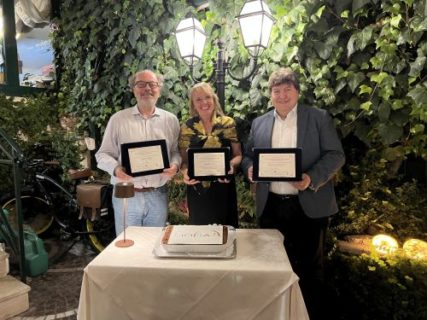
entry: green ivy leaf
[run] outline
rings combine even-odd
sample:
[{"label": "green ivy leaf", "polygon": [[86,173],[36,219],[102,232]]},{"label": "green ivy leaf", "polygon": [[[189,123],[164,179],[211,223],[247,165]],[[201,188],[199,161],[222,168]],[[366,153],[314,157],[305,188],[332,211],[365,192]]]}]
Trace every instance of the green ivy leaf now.
[{"label": "green ivy leaf", "polygon": [[336,86],[335,87],[334,93],[337,94],[343,89],[346,85],[347,84],[345,80],[339,80]]},{"label": "green ivy leaf", "polygon": [[425,18],[422,20],[421,21],[421,17],[417,17],[419,16],[415,17],[414,18],[411,22],[411,27],[413,28],[414,32],[419,32],[426,31],[427,29],[427,18]]},{"label": "green ivy leaf", "polygon": [[365,94],[363,93],[371,94],[371,93],[373,89],[370,87],[366,85],[362,85],[360,86],[359,95]]},{"label": "green ivy leaf", "polygon": [[397,14],[399,15],[392,17],[392,19],[390,21],[391,26],[395,27],[393,28],[398,28],[399,26],[400,20],[401,22],[402,18],[401,14]]},{"label": "green ivy leaf", "polygon": [[415,61],[413,63],[409,63],[410,67],[409,77],[410,76],[415,77],[419,76],[422,70],[424,69],[426,61],[426,57],[424,56],[422,57],[417,57]]},{"label": "green ivy leaf", "polygon": [[129,35],[129,39],[128,37],[130,43],[133,48],[137,46],[136,45],[141,35],[141,28],[134,28],[130,31]]},{"label": "green ivy leaf", "polygon": [[388,76],[389,75],[385,72],[378,72],[380,73],[375,73],[370,77],[371,81],[375,82],[379,84],[381,84],[385,78],[386,79]]},{"label": "green ivy leaf", "polygon": [[394,110],[398,110],[402,108],[403,108],[404,104],[403,106],[403,101],[399,99],[395,99],[394,101],[393,99],[392,105],[392,109]]},{"label": "green ivy leaf", "polygon": [[413,89],[408,92],[408,96],[412,98],[416,104],[423,105],[425,105],[427,101],[427,88],[417,85],[416,88]]},{"label": "green ivy leaf", "polygon": [[401,127],[405,126],[408,122],[409,120],[409,116],[407,112],[406,113],[404,109],[401,109],[390,114],[390,121],[394,123],[396,125],[400,127]]},{"label": "green ivy leaf", "polygon": [[360,109],[368,111],[370,111],[372,104],[372,102],[370,101],[366,101],[368,102],[365,102],[360,105]]},{"label": "green ivy leaf", "polygon": [[425,129],[425,125],[423,124],[416,124],[416,125],[411,127],[410,132],[413,134],[423,133]]},{"label": "green ivy leaf", "polygon": [[347,44],[347,58],[348,58],[356,51],[355,42],[357,39],[357,34],[352,34]]},{"label": "green ivy leaf", "polygon": [[357,40],[360,41],[359,46],[358,46],[360,50],[363,50],[370,42],[372,38],[373,31],[373,27],[370,25],[363,29],[361,33],[359,33],[358,38]]},{"label": "green ivy leaf", "polygon": [[253,91],[251,88],[250,93],[250,101],[251,105],[256,106],[260,105],[260,104],[262,97],[262,96],[259,90],[254,89]]},{"label": "green ivy leaf", "polygon": [[383,141],[386,145],[389,145],[394,143],[400,139],[403,133],[403,128],[399,126],[397,126],[393,124],[387,124],[381,123],[378,127],[378,131]]},{"label": "green ivy leaf", "polygon": [[378,108],[378,116],[381,121],[384,122],[389,119],[390,113],[390,108],[388,104],[384,103],[382,103]]},{"label": "green ivy leaf", "polygon": [[318,41],[314,42],[314,47],[319,56],[323,59],[326,60],[330,57],[333,47],[329,45],[322,41]]},{"label": "green ivy leaf", "polygon": [[365,80],[365,76],[362,72],[358,72],[356,73],[352,73],[348,78],[348,84],[350,88],[352,93],[354,92],[362,81]]}]

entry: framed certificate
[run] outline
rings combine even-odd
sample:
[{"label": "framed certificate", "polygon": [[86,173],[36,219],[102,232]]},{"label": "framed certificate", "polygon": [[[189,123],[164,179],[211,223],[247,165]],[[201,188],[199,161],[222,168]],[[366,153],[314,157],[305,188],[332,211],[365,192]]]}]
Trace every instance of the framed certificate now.
[{"label": "framed certificate", "polygon": [[165,140],[153,140],[150,141],[127,143],[121,145],[122,166],[126,169],[126,173],[134,177],[159,173],[163,172],[163,169],[169,167],[169,162]]},{"label": "framed certificate", "polygon": [[254,148],[253,175],[253,181],[299,181],[302,179],[301,164],[301,148]]},{"label": "framed certificate", "polygon": [[219,178],[226,178],[227,174],[230,169],[230,148],[190,148],[187,150],[188,160],[188,174],[191,179],[195,179],[203,181],[215,180]]}]

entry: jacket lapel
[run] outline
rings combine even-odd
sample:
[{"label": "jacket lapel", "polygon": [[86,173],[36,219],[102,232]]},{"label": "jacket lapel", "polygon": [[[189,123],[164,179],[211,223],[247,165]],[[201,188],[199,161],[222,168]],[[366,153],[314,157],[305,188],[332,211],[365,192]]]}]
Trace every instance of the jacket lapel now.
[{"label": "jacket lapel", "polygon": [[274,109],[267,114],[267,117],[265,125],[265,134],[262,135],[262,137],[266,140],[262,142],[264,146],[265,144],[267,148],[271,148],[272,144],[271,140],[272,140],[273,127],[274,123]]},{"label": "jacket lapel", "polygon": [[302,148],[304,141],[306,131],[307,133],[307,128],[308,116],[307,107],[306,107],[302,105],[298,105],[297,110],[297,147]]}]

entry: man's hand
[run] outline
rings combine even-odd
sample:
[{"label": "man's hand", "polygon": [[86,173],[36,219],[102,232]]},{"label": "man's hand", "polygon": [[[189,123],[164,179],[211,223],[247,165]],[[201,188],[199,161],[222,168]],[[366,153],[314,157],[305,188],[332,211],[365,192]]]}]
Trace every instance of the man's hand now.
[{"label": "man's hand", "polygon": [[171,179],[177,174],[178,170],[178,166],[176,164],[172,164],[172,166],[163,170],[162,175],[168,177],[166,178]]},{"label": "man's hand", "polygon": [[124,181],[128,181],[133,179],[133,177],[126,174],[126,173],[123,167],[121,166],[119,166],[115,168],[114,172],[114,176],[118,178],[119,180]]},{"label": "man's hand", "polygon": [[250,184],[251,183],[255,182],[253,180],[253,166],[250,166],[248,169],[247,176],[249,180]]},{"label": "man's hand", "polygon": [[309,186],[311,182],[311,180],[310,176],[304,173],[302,175],[302,181],[290,182],[294,187],[300,191],[302,191],[306,190]]}]

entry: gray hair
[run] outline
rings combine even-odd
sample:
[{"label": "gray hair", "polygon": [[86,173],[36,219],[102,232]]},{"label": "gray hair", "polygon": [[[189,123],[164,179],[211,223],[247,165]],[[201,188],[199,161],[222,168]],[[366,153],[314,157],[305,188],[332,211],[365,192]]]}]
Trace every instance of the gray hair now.
[{"label": "gray hair", "polygon": [[128,78],[128,82],[131,92],[135,84],[135,80],[138,74],[144,73],[147,72],[153,73],[156,77],[160,87],[161,88],[163,87],[164,79],[163,75],[159,74],[156,73],[151,70],[147,69],[143,69],[145,70],[140,70],[135,73]]}]

